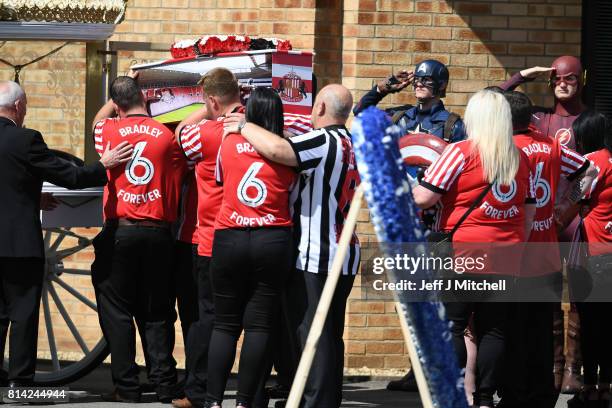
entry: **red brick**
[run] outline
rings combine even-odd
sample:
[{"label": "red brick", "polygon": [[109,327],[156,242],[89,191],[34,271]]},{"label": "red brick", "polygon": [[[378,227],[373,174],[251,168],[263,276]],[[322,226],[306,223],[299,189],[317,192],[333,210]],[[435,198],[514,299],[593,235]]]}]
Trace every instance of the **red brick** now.
[{"label": "red brick", "polygon": [[428,14],[399,13],[396,13],[394,20],[395,24],[406,25],[431,25],[432,21],[432,16]]},{"label": "red brick", "polygon": [[434,27],[430,28],[426,27],[421,27],[415,30],[415,38],[420,39],[450,39],[452,35],[452,29],[443,27]]},{"label": "red brick", "polygon": [[376,0],[359,0],[358,5],[359,3],[359,10],[363,11],[367,10],[374,11],[377,11]]},{"label": "red brick", "polygon": [[401,40],[396,40],[394,44],[394,50],[399,51],[425,52],[430,52],[433,44],[429,41],[423,41]]},{"label": "red brick", "polygon": [[480,40],[485,41],[490,39],[491,35],[489,30],[483,30],[461,29],[453,29],[453,39],[466,40]]},{"label": "red brick", "polygon": [[470,54],[493,54],[498,55],[507,53],[507,44],[503,43],[481,43],[472,42],[470,45]]},{"label": "red brick", "polygon": [[469,68],[469,79],[486,80],[501,80],[499,81],[505,80],[506,76],[506,70],[502,68]]},{"label": "red brick", "polygon": [[571,55],[580,56],[581,48],[579,44],[546,44],[545,54],[555,56],[566,55]]},{"label": "red brick", "polygon": [[[433,26],[451,27],[449,26],[464,27],[468,27],[470,24],[470,16],[443,15],[434,15]],[[480,19],[482,17],[478,17],[476,20]]]},{"label": "red brick", "polygon": [[429,59],[433,59],[437,60],[446,65],[450,64],[450,59],[448,55],[440,54],[431,54],[423,53],[425,54],[415,53],[413,56],[413,62],[415,65],[424,60]]},{"label": "red brick", "polygon": [[404,342],[395,341],[397,342],[372,342],[366,344],[366,354],[402,354],[404,351]]},{"label": "red brick", "polygon": [[451,81],[454,79],[467,79],[468,77],[468,69],[464,67],[452,67],[448,70],[450,71],[450,75]]},{"label": "red brick", "polygon": [[280,8],[288,8],[292,7],[297,8],[302,7],[301,0],[275,0],[274,2],[274,6]]},{"label": "red brick", "polygon": [[487,15],[491,14],[491,5],[486,3],[466,2],[455,2],[455,9],[458,14],[465,15],[469,15],[480,14]]},{"label": "red brick", "polygon": [[542,17],[509,17],[509,28],[533,29],[535,30],[539,29],[543,29],[545,26],[545,19]]},{"label": "red brick", "polygon": [[381,340],[385,339],[385,333],[383,327],[351,327],[348,331],[348,335],[351,339],[358,340]]},{"label": "red brick", "polygon": [[410,361],[408,355],[400,356],[397,355],[393,356],[384,356],[384,364],[385,368],[393,368],[408,369],[410,366]]},{"label": "red brick", "polygon": [[536,44],[522,43],[520,44],[510,44],[508,52],[510,55],[542,55],[544,52],[544,44]]},{"label": "red brick", "polygon": [[536,4],[532,5],[528,5],[528,15],[554,16],[564,16],[564,11],[563,7],[557,6],[547,5]]},{"label": "red brick", "polygon": [[385,303],[377,301],[354,301],[349,303],[348,312],[351,313],[385,313]]},{"label": "red brick", "polygon": [[570,30],[575,29],[577,30],[581,29],[582,22],[580,18],[548,18],[546,22],[546,29],[557,29]]},{"label": "red brick", "polygon": [[516,4],[516,1],[511,3],[498,3],[492,5],[492,14],[511,15],[527,15],[527,4]]},{"label": "red brick", "polygon": [[388,52],[384,53],[374,53],[374,64],[386,64],[401,65],[410,64],[412,58],[410,54],[402,53],[390,53]]},{"label": "red brick", "polygon": [[384,357],[380,356],[361,356],[349,355],[345,357],[346,363],[346,367],[351,368],[359,368],[363,367],[372,368],[384,368]]},{"label": "red brick", "polygon": [[416,12],[425,12],[446,13],[451,13],[452,9],[449,5],[447,1],[420,1],[420,0],[416,2]]},{"label": "red brick", "polygon": [[432,41],[432,52],[447,53],[453,53],[451,54],[459,53],[463,54],[469,52],[469,43],[464,41],[459,41],[453,40],[455,41]]},{"label": "red brick", "polygon": [[527,32],[523,30],[501,30],[494,29],[492,32],[492,41],[526,41],[527,37]]},{"label": "red brick", "polygon": [[378,11],[414,11],[414,4],[412,1],[400,0],[378,0],[377,7]]},{"label": "red brick", "polygon": [[359,355],[365,354],[366,350],[366,343],[362,342],[352,341],[348,341],[350,342],[345,342],[345,350],[346,354]]},{"label": "red brick", "polygon": [[358,24],[391,24],[393,21],[393,14],[384,12],[373,13],[367,12],[359,12],[358,15]]},{"label": "red brick", "polygon": [[486,67],[488,62],[488,55],[483,55],[477,54],[475,55],[451,55],[451,65],[454,65],[472,67],[477,66],[482,67]]},{"label": "red brick", "polygon": [[495,28],[506,28],[508,25],[508,17],[504,16],[482,16],[477,18],[473,19],[471,26],[472,27]]},{"label": "red brick", "polygon": [[367,321],[367,327],[388,327],[399,326],[399,321],[397,315],[387,314],[378,314],[374,315],[369,315]]},{"label": "red brick", "polygon": [[386,340],[403,340],[403,334],[400,328],[398,327],[396,328],[385,328],[383,331],[383,339]]},{"label": "red brick", "polygon": [[540,30],[538,31],[530,31],[528,34],[528,41],[532,42],[553,43],[563,42],[564,40],[563,31],[544,31]]}]

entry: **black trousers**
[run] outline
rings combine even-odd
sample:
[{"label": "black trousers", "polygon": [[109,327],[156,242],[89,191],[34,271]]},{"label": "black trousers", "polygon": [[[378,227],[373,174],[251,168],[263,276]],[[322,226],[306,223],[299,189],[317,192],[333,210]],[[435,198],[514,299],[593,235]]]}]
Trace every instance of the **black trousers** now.
[{"label": "black trousers", "polygon": [[34,378],[37,356],[37,345],[39,321],[39,310],[43,283],[44,263],[44,258],[9,258],[1,257],[0,262],[0,356],[4,356],[7,333],[10,337],[8,380],[24,385],[30,384]]},{"label": "black trousers", "polygon": [[197,244],[193,244],[180,241],[176,241],[174,258],[175,266],[173,272],[175,296],[186,350],[187,347],[187,340],[190,327],[198,318],[198,265]]},{"label": "black trousers", "polygon": [[297,336],[298,322],[293,317],[289,306],[293,299],[289,299],[288,291],[295,274],[291,273],[287,283],[281,292],[279,305],[280,309],[279,324],[275,325],[270,344],[269,360],[256,394],[253,400],[253,408],[267,408],[267,397],[265,387],[273,366],[276,372],[276,384],[283,387],[290,388],[292,384],[299,361],[300,353],[300,346]]},{"label": "black trousers", "polygon": [[554,359],[553,326],[553,316],[557,303],[527,303],[509,303],[505,356],[503,368],[503,378],[500,393],[504,408],[554,408],[558,397],[558,392],[555,388],[553,371]]},{"label": "black trousers", "polygon": [[208,372],[215,374],[208,377],[208,401],[222,401],[227,380],[234,361],[237,341],[244,327],[244,336],[240,357],[238,378],[237,403],[244,403],[250,405],[269,360],[270,337],[278,317],[280,292],[290,272],[293,261],[292,250],[292,234],[290,228],[256,228],[252,229],[231,229],[219,230],[215,232],[211,270],[213,282],[215,307],[215,319],[208,360]]},{"label": "black trousers", "polygon": [[612,313],[612,303],[604,302],[587,302],[583,303],[576,303],[577,308],[580,319],[581,350],[582,354],[584,371],[584,385],[595,385],[599,383],[606,384],[611,382],[612,358],[612,349],[610,345],[612,338],[612,329],[610,326],[609,320]]},{"label": "black trousers", "polygon": [[159,388],[171,388],[176,382],[176,363],[172,356],[174,341],[174,307],[172,303],[172,281],[170,272],[173,266],[173,240],[169,230],[161,228],[132,226],[128,227],[110,227],[106,226],[94,240],[95,260],[92,266],[92,278],[97,300],[100,325],[111,352],[111,370],[114,384],[119,391],[126,395],[140,394],[139,371],[135,361],[135,331],[134,318],[139,322],[139,328],[147,361],[147,369],[149,380]]},{"label": "black trousers", "polygon": [[199,319],[192,323],[188,333],[185,347],[186,353],[186,372],[185,395],[191,402],[194,407],[202,407],[206,399],[207,381],[208,355],[214,320],[214,300],[211,275],[210,274],[211,257],[197,256],[196,261],[197,266],[196,270],[197,274],[197,302],[194,303],[197,306]]},{"label": "black trousers", "polygon": [[493,396],[500,384],[500,378],[504,356],[507,318],[509,304],[498,302],[447,302],[445,306],[448,319],[452,322],[451,332],[460,367],[465,367],[467,360],[467,350],[465,345],[464,334],[470,319],[473,315],[475,330],[475,335],[478,349],[476,363],[476,390],[474,394],[474,406],[484,405],[493,406]]},{"label": "black trousers", "polygon": [[[355,276],[340,276],[329,312],[317,348],[310,373],[305,388],[301,406],[309,408],[332,408],[341,406],[344,362],[344,346],[343,337],[346,306],[347,300],[353,286]],[[288,291],[289,307],[292,312],[292,320],[298,323],[298,337],[303,350],[327,277],[325,274],[317,274],[297,270]]]}]

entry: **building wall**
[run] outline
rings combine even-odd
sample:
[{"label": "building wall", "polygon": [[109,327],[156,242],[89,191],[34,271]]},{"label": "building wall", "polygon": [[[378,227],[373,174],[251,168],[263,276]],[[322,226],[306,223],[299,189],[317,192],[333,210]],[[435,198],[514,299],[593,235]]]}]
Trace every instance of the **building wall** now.
[{"label": "building wall", "polygon": [[[496,84],[522,68],[538,65],[548,65],[558,55],[567,54],[580,55],[581,0],[441,1],[387,0],[129,0],[125,21],[120,24],[111,40],[149,42],[170,44],[175,40],[207,34],[245,34],[253,36],[274,36],[290,39],[296,49],[316,50],[315,71],[321,84],[341,82],[351,89],[357,99],[370,88],[375,81],[401,69],[409,68],[425,58],[435,58],[449,65],[451,78],[446,106],[461,114],[470,94],[486,86]],[[84,123],[85,48],[83,44],[71,44],[53,56],[23,69],[21,78],[29,98],[28,125],[42,131],[51,146],[83,155]],[[362,301],[356,288],[348,305],[345,336],[347,371],[353,374],[399,374],[409,364],[393,304],[379,301]],[[7,42],[0,50],[1,57],[17,63],[22,63],[50,50],[61,43]],[[162,53],[121,52],[119,72],[124,72],[131,63],[167,57]],[[537,81],[525,87],[535,103],[549,105],[551,101],[545,81]],[[363,243],[376,241],[366,208],[361,210],[358,230]],[[86,324],[91,338],[96,338],[95,317],[76,303],[67,302]],[[410,91],[387,97],[381,107],[415,102]],[[81,252],[74,258],[75,264],[87,267],[92,258],[91,252]],[[55,328],[62,333],[61,345],[70,349],[70,333],[58,323]],[[92,299],[93,295],[86,278],[74,283]],[[177,324],[177,359],[182,360],[182,343]],[[0,79],[12,78],[12,71],[0,65]],[[41,357],[48,350],[45,337],[41,332]],[[54,319],[60,316],[52,309]]]}]

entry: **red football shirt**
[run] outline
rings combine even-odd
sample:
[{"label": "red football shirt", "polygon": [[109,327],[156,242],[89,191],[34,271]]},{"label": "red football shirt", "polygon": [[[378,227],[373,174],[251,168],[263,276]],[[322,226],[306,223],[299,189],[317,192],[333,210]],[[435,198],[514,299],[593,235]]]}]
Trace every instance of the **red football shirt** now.
[{"label": "red football shirt", "polygon": [[591,153],[585,156],[592,162],[598,171],[598,176],[593,182],[590,192],[587,196],[589,200],[589,210],[584,219],[584,227],[586,238],[589,243],[589,251],[590,255],[599,255],[612,252],[612,211],[612,154],[606,148]]},{"label": "red football shirt", "polygon": [[187,175],[183,183],[181,199],[181,208],[178,226],[177,236],[177,240],[187,243],[197,244],[198,242],[197,224],[198,226],[197,213],[198,200],[197,198],[198,190],[194,171],[190,171]]},{"label": "red football shirt", "polygon": [[223,183],[223,202],[216,221],[215,229],[251,227],[291,226],[292,222],[289,209],[289,194],[292,186],[297,176],[292,168],[262,158],[246,140],[240,134],[229,134],[223,142],[220,151],[217,177],[218,181]]},{"label": "red football shirt", "polygon": [[[523,134],[518,134],[514,136],[515,143],[528,158],[536,200],[536,211],[529,240],[529,242],[558,242],[556,224],[554,220],[554,205],[560,177],[562,175],[570,181],[588,168],[588,162],[584,157],[562,145],[558,139],[553,139],[537,131],[530,130]],[[521,270],[524,276],[539,276],[561,271],[561,265],[559,247],[555,245],[542,245],[526,246]]]},{"label": "red football shirt", "polygon": [[[526,202],[533,202],[535,198],[530,183],[529,163],[524,153],[520,152],[520,164],[514,180],[508,187],[495,182],[479,206],[463,222],[453,236],[453,242],[497,243],[496,246],[510,245],[525,241],[524,206]],[[442,195],[439,204],[436,226],[437,231],[450,231],[488,185],[483,176],[483,169],[479,154],[472,151],[472,141],[467,140],[448,145],[442,154],[426,171],[420,185]],[[504,251],[494,247],[496,255],[490,254],[486,273],[513,275],[518,274],[520,267],[520,258],[503,256]]]},{"label": "red football shirt", "polygon": [[196,162],[195,171],[197,188],[198,252],[200,256],[212,257],[212,246],[214,235],[214,223],[221,205],[223,192],[221,186],[217,185],[215,178],[215,170],[219,149],[223,136],[223,117],[216,120],[203,120],[196,125],[186,126],[181,130],[180,137],[181,146],[189,160]]},{"label": "red football shirt", "polygon": [[101,155],[109,142],[112,148],[125,140],[135,147],[131,161],[107,171],[109,181],[104,190],[103,214],[106,219],[126,218],[133,220],[153,220],[173,222],[177,217],[182,178],[187,170],[186,161],[172,132],[162,124],[145,115],[131,115],[125,118],[109,118],[96,123],[94,131],[94,142],[96,151]]}]

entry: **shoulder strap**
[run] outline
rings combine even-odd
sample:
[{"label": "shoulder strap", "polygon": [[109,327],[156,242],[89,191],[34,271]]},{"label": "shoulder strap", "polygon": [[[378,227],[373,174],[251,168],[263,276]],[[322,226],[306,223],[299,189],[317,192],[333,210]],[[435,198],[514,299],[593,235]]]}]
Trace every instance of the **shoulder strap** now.
[{"label": "shoulder strap", "polygon": [[398,124],[401,119],[405,114],[408,111],[406,110],[399,110],[395,112],[392,117],[392,123],[394,124]]},{"label": "shoulder strap", "polygon": [[443,135],[443,139],[448,142],[452,139],[452,135],[453,129],[456,123],[460,118],[460,116],[456,114],[451,112],[448,117],[445,123],[444,128]]},{"label": "shoulder strap", "polygon": [[480,205],[480,204],[486,195],[492,188],[492,183],[490,183],[481,193],[477,198],[466,211],[459,220],[452,230],[451,229],[450,235],[452,236],[475,208]]}]

